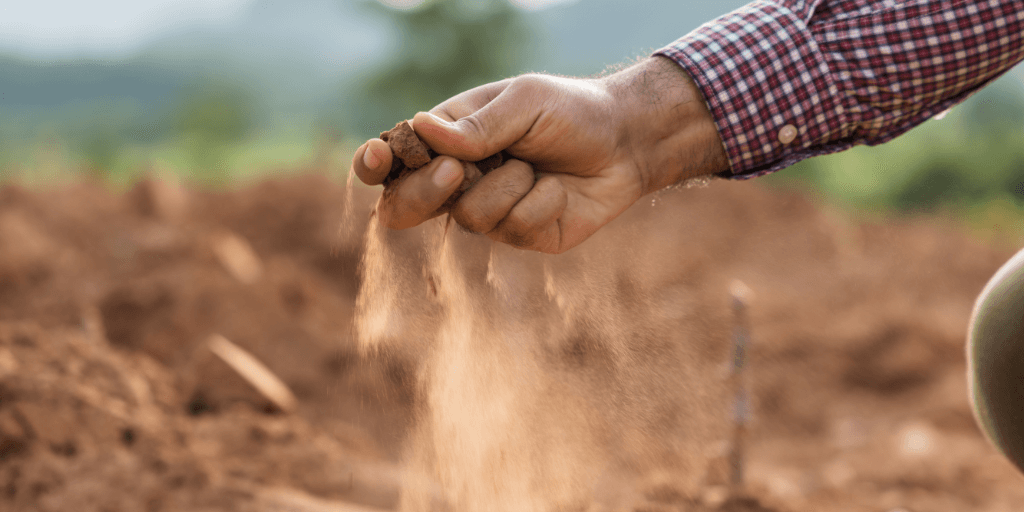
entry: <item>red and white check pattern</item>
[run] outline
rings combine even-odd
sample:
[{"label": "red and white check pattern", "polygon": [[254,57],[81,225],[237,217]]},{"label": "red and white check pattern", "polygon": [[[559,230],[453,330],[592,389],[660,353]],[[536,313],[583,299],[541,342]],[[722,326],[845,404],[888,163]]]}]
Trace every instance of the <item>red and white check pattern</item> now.
[{"label": "red and white check pattern", "polygon": [[955,105],[1024,59],[1024,0],[759,0],[706,24],[657,52],[676,61],[687,70],[704,93],[732,163],[728,177],[745,179],[780,170],[806,158],[841,151],[858,144],[877,145],[890,140]]}]

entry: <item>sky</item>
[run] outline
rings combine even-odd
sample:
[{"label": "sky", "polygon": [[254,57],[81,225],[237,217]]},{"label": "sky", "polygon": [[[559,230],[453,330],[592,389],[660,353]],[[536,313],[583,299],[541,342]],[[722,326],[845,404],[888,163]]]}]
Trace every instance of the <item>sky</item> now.
[{"label": "sky", "polygon": [[[250,5],[255,0],[33,0],[33,1],[0,1],[0,50],[28,57],[56,57],[79,56],[108,57],[126,56],[139,49],[156,36],[186,25],[227,23]],[[570,0],[510,0],[516,5],[529,9],[535,9]],[[381,0],[390,3],[408,6],[417,4],[422,0]]]},{"label": "sky", "polygon": [[28,56],[107,55],[122,55],[133,51],[158,34],[185,24],[226,22],[245,8],[253,0],[35,0],[0,2],[0,49]]}]

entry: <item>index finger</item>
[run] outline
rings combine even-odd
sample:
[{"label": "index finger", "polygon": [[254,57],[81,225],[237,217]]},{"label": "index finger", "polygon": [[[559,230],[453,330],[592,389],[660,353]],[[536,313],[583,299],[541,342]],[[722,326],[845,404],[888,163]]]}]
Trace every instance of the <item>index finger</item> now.
[{"label": "index finger", "polygon": [[390,148],[386,142],[378,138],[374,138],[363,144],[353,155],[352,168],[358,178],[367,185],[378,185],[382,183],[391,171],[393,156]]}]

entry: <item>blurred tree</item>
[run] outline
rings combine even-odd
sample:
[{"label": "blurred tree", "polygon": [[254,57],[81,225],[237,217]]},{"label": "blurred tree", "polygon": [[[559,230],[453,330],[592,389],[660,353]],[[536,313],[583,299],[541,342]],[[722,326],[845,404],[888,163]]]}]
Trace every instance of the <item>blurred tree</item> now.
[{"label": "blurred tree", "polygon": [[175,110],[175,126],[180,133],[199,137],[212,143],[226,144],[236,142],[246,136],[255,124],[255,109],[250,94],[241,87],[233,84],[216,81],[187,87],[182,95],[182,100]]},{"label": "blurred tree", "polygon": [[[93,100],[54,109],[50,115],[50,123],[54,130],[54,136],[66,143],[71,151],[71,157],[75,162],[80,162],[82,171],[96,178],[109,179],[116,173],[125,150],[135,142],[134,127],[146,117],[146,112],[135,102],[129,99],[123,100]],[[37,121],[47,117],[36,117]]]},{"label": "blurred tree", "polygon": [[172,114],[173,125],[196,168],[204,176],[216,180],[224,178],[223,160],[225,148],[240,142],[249,135],[256,125],[257,110],[255,100],[250,92],[238,84],[223,81],[212,80],[185,87]]},{"label": "blurred tree", "polygon": [[13,147],[12,143],[15,139],[13,131],[8,123],[0,121],[0,182],[5,177],[4,172],[4,168],[12,159]]},{"label": "blurred tree", "polygon": [[967,104],[964,114],[964,121],[972,132],[979,131],[991,137],[999,138],[1011,132],[1018,132],[1024,128],[1024,75],[1010,73],[987,86],[972,97]]},{"label": "blurred tree", "polygon": [[110,127],[102,126],[85,135],[79,143],[79,152],[84,158],[88,173],[98,178],[104,179],[108,177],[122,149],[122,139]]},{"label": "blurred tree", "polygon": [[408,9],[396,9],[371,0],[363,0],[364,7],[390,20],[398,40],[389,57],[357,83],[350,99],[334,111],[335,118],[329,121],[350,126],[361,135],[372,136],[419,111],[428,109],[451,96],[475,86],[519,73],[532,54],[535,36],[526,22],[523,13],[505,0],[428,0]]}]

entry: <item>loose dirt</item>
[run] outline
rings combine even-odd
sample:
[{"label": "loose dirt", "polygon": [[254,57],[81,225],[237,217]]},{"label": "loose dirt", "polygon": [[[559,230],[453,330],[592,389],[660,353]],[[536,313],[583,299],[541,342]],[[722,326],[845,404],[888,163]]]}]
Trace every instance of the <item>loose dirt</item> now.
[{"label": "loose dirt", "polygon": [[[380,138],[387,142],[394,156],[391,170],[384,181],[385,193],[387,194],[410,173],[426,165],[430,160],[439,155],[419,139],[408,120],[397,123],[394,128],[380,134]],[[502,151],[477,162],[469,162],[463,161],[464,179],[459,187],[441,207],[441,211],[448,211],[461,196],[467,190],[482,176],[499,167],[510,158],[508,154]]]},{"label": "loose dirt", "polygon": [[[0,511],[190,510],[320,511],[394,509],[402,502],[401,487],[441,504],[446,486],[413,458],[443,455],[411,451],[409,438],[423,434],[432,357],[498,350],[539,366],[520,374],[494,373],[553,401],[514,402],[521,419],[495,418],[500,409],[462,410],[449,401],[451,415],[479,416],[483,426],[510,420],[514,435],[540,435],[552,442],[520,461],[592,454],[605,468],[540,468],[559,478],[576,469],[592,481],[557,488],[587,489],[608,510],[665,511],[1014,511],[1024,503],[1024,479],[982,439],[969,413],[964,376],[963,338],[973,298],[1020,241],[979,241],[938,218],[909,218],[860,221],[795,194],[764,190],[756,183],[715,183],[708,188],[661,193],[654,206],[644,201],[561,261],[483,244],[474,236],[450,230],[449,255],[471,255],[449,275],[433,275],[431,227],[384,235],[410,287],[395,299],[408,307],[383,312],[378,349],[361,348],[352,331],[367,217],[380,192],[356,188],[349,206],[360,224],[351,236],[338,233],[347,202],[344,187],[312,174],[214,194],[159,182],[143,182],[124,195],[90,184],[34,192],[10,184],[0,188]],[[749,375],[753,397],[745,496],[728,496],[715,462],[728,431],[729,400],[723,398],[732,329],[728,286],[736,278],[752,288]],[[463,279],[478,297],[531,314],[544,345],[524,348],[510,343],[477,344],[446,352],[436,344],[438,330],[458,328],[436,298],[450,290],[452,276]],[[207,348],[212,335],[221,335],[258,358],[289,386],[299,404],[293,413],[282,413]],[[557,415],[588,418],[587,439],[546,429]],[[490,307],[483,310],[487,333],[506,332]],[[488,389],[466,390],[467,404],[486,404]],[[493,432],[489,446],[500,445],[502,432]],[[586,504],[566,498],[565,507],[584,508]],[[679,375],[680,360],[693,375]]]}]

